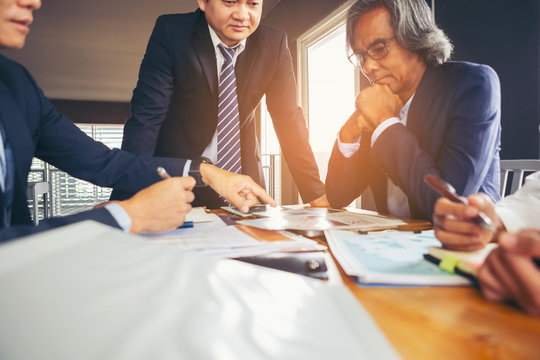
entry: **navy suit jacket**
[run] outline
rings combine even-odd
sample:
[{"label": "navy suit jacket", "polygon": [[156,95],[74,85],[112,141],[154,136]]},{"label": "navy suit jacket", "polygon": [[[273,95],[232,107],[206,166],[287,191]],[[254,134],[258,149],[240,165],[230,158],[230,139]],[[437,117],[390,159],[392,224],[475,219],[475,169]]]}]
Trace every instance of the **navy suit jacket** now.
[{"label": "navy suit jacket", "polygon": [[93,140],[77,128],[69,119],[58,113],[43,93],[29,73],[20,65],[0,55],[0,120],[5,130],[7,139],[13,151],[15,172],[11,226],[0,230],[0,242],[16,237],[58,226],[86,219],[92,219],[113,226],[118,226],[107,209],[97,209],[66,217],[42,221],[37,228],[32,225],[26,197],[27,179],[33,156],[45,161],[77,178],[85,180],[100,186],[115,187],[128,191],[135,192],[161,179],[156,172],[156,166],[163,166],[174,175],[181,175],[186,160],[176,159],[159,159],[148,156],[138,156],[116,149],[111,150],[103,144]]},{"label": "navy suit jacket", "polygon": [[[131,116],[125,124],[122,149],[137,154],[141,153],[170,157],[193,158],[200,156],[211,141],[217,127],[218,72],[215,52],[204,13],[198,9],[195,13],[164,15],[158,18],[140,68],[139,79],[131,101]],[[264,94],[285,159],[304,201],[310,201],[323,195],[324,189],[308,140],[308,133],[302,109],[297,106],[296,87],[291,58],[285,32],[262,25],[247,39],[245,50],[239,55],[235,66],[240,118],[242,172],[250,176],[263,187],[265,183],[261,165],[260,151],[256,135],[254,112]],[[112,198],[122,198],[116,191]]]},{"label": "navy suit jacket", "polygon": [[359,151],[350,158],[344,158],[336,145],[331,156],[326,184],[327,197],[334,208],[348,205],[370,185],[378,212],[387,213],[387,177],[403,190],[408,199],[411,217],[431,220],[434,204],[439,195],[423,182],[425,174],[436,174],[454,186],[457,192],[466,196],[478,192],[487,193],[494,202],[500,198],[500,176],[499,161],[500,139],[500,85],[496,73],[488,66],[462,62],[449,62],[440,66],[428,67],[419,85],[409,108],[406,127],[397,123],[383,131],[372,147],[370,134],[363,134]]}]

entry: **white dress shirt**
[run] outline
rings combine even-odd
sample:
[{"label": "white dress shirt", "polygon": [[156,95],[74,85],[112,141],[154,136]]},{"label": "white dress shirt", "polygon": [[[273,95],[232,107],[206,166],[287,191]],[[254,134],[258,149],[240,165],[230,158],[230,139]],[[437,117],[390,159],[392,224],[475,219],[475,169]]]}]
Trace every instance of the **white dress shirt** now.
[{"label": "white dress shirt", "polygon": [[540,228],[540,170],[528,176],[523,187],[518,190],[512,195],[507,196],[498,202],[495,206],[496,212],[501,219],[507,230],[511,232],[515,232],[525,228]]},{"label": "white dress shirt", "polygon": [[[215,31],[208,25],[210,35],[214,48],[216,57],[217,71],[218,84],[220,80],[220,74],[222,65],[226,61],[218,46],[222,44],[227,47],[219,38]],[[214,164],[217,163],[218,143],[218,137],[217,128],[210,143],[203,152],[202,156],[209,158]],[[233,66],[235,66],[238,57],[245,49],[246,39],[243,39],[235,46],[236,50],[233,59]],[[189,169],[191,164],[191,160],[187,160],[185,164],[183,175],[188,177]]]},{"label": "white dress shirt", "polygon": [[[410,218],[410,211],[408,199],[404,192],[389,178],[387,185],[387,200],[388,210],[391,215]],[[382,132],[392,125],[399,124],[406,126],[408,113],[410,105],[414,96],[414,94],[404,105],[400,111],[399,117],[392,117],[382,122],[374,131],[371,138],[371,147],[372,147]],[[337,141],[338,147],[342,155],[347,158],[352,157],[358,150],[360,146],[360,138],[354,143],[342,143],[338,132]]]}]

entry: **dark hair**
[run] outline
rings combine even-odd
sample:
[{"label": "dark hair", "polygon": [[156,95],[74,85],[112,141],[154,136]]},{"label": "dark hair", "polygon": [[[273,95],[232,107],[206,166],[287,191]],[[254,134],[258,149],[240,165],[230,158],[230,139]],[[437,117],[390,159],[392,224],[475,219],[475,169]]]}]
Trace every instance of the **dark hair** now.
[{"label": "dark hair", "polygon": [[389,11],[391,24],[397,40],[406,49],[419,55],[422,60],[429,66],[441,64],[445,62],[449,59],[453,49],[451,42],[442,30],[437,27],[431,15],[431,11],[425,0],[357,0],[351,7],[348,12],[347,21],[347,45],[349,49],[353,49],[354,39],[354,28],[358,20],[367,12],[378,7],[384,7]]}]

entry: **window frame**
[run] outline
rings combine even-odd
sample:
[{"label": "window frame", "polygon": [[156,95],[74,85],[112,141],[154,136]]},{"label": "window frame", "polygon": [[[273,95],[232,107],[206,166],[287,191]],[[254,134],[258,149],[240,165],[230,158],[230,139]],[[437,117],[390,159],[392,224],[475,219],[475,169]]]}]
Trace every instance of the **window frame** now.
[{"label": "window frame", "polygon": [[[297,81],[298,95],[302,109],[303,109],[308,129],[310,124],[309,111],[309,98],[308,53],[308,49],[313,45],[346,23],[347,13],[349,9],[356,0],[347,0],[347,1],[297,39],[297,69],[298,79]],[[360,92],[360,71],[355,68],[355,96]]]}]

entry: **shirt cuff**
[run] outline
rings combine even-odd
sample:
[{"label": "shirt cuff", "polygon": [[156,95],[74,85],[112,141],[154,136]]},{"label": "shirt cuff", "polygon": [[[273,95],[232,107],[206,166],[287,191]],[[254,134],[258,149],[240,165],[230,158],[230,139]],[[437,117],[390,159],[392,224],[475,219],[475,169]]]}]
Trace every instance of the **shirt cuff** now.
[{"label": "shirt cuff", "polygon": [[353,156],[358,150],[360,146],[360,141],[361,135],[358,139],[357,142],[351,143],[342,143],[340,140],[339,131],[337,137],[337,142],[338,148],[341,153],[345,158],[349,158]]},{"label": "shirt cuff", "polygon": [[374,144],[377,139],[384,130],[393,125],[398,123],[403,125],[397,117],[392,117],[382,122],[374,131],[371,138],[371,146],[372,148]]},{"label": "shirt cuff", "polygon": [[105,206],[105,207],[124,232],[129,233],[132,224],[132,220],[128,214],[123,208],[122,206],[117,203],[113,202]]},{"label": "shirt cuff", "polygon": [[503,206],[499,206],[495,205],[495,211],[501,220],[507,232],[517,232],[521,230],[525,227],[519,215],[510,209],[504,208]]},{"label": "shirt cuff", "polygon": [[192,162],[193,161],[189,159],[187,160],[186,160],[182,176],[185,177],[189,176],[189,170]]}]

